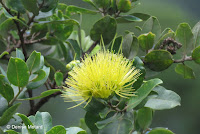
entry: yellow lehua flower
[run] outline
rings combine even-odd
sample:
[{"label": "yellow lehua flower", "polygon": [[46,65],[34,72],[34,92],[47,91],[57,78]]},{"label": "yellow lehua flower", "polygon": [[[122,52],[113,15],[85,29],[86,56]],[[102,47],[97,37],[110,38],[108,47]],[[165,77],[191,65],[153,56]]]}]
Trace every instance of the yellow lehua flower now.
[{"label": "yellow lehua flower", "polygon": [[122,54],[115,54],[108,51],[101,51],[96,54],[97,55],[91,56],[85,56],[85,58],[82,62],[80,66],[75,66],[71,72],[69,72],[70,77],[66,79],[66,83],[69,87],[67,88],[65,87],[66,94],[61,95],[66,99],[69,99],[70,97],[74,97],[77,99],[72,101],[83,101],[74,107],[78,106],[87,101],[88,101],[86,105],[91,101],[92,97],[96,98],[105,99],[106,99],[115,93],[121,97],[126,98],[131,97],[129,96],[134,96],[134,90],[131,85],[135,82],[140,75],[140,70],[136,69],[133,67],[131,62],[125,58],[124,58]]}]

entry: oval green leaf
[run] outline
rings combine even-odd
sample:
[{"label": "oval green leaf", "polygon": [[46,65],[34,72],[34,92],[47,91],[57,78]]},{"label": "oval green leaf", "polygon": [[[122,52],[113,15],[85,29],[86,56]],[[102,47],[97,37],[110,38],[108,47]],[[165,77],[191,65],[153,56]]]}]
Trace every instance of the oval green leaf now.
[{"label": "oval green leaf", "polygon": [[127,109],[129,111],[134,108],[141,102],[143,101],[141,100],[144,100],[152,90],[154,87],[162,83],[163,82],[159,79],[154,79],[150,80],[144,83],[137,91],[137,92],[136,96],[130,98],[128,102]]},{"label": "oval green leaf", "polygon": [[194,63],[200,64],[200,46],[199,46],[193,50],[192,55],[192,59],[196,62]]},{"label": "oval green leaf", "polygon": [[31,122],[29,118],[22,114],[17,114],[23,121],[23,122],[25,125],[27,129],[30,134],[38,134],[35,128],[29,128],[29,126],[34,126],[32,122]]},{"label": "oval green leaf", "polygon": [[10,58],[8,65],[7,74],[8,79],[10,82],[11,83],[16,86],[21,87],[23,87],[27,85],[28,83],[29,77],[29,73],[28,68],[25,62],[22,60],[18,58]]},{"label": "oval green leaf", "polygon": [[29,58],[27,59],[26,63],[29,69],[30,73],[33,73],[39,70],[40,68],[39,69],[40,65],[40,59],[41,53],[39,52],[33,51]]},{"label": "oval green leaf", "polygon": [[26,11],[24,8],[23,4],[22,4],[21,0],[6,0],[6,3],[7,7],[12,9],[21,13],[25,13]]},{"label": "oval green leaf", "polygon": [[84,8],[79,7],[72,5],[71,5],[67,7],[67,11],[69,14],[73,13],[77,13],[90,14],[96,14],[99,12],[91,10]]},{"label": "oval green leaf", "polygon": [[51,129],[51,130],[46,133],[47,134],[66,134],[66,130],[64,126],[62,126],[58,125],[60,126],[56,126]]},{"label": "oval green leaf", "polygon": [[34,122],[35,120],[34,125],[37,126],[42,126],[42,129],[37,129],[38,134],[44,134],[49,131],[52,127],[52,119],[51,115],[47,112],[40,112],[38,111],[35,116]]},{"label": "oval green leaf", "polygon": [[176,93],[170,90],[166,90],[165,88],[161,86],[158,86],[154,88],[153,91],[157,93],[156,97],[153,97],[148,100],[145,105],[145,107],[148,107],[155,110],[158,110],[171,109],[177,106],[178,106],[182,105],[180,103],[181,99],[179,95]]},{"label": "oval green leaf", "polygon": [[155,34],[154,34],[150,32],[149,33],[140,35],[138,38],[139,44],[141,48],[143,51],[147,51],[153,47],[154,42],[155,38]]},{"label": "oval green leaf", "polygon": [[193,43],[193,39],[194,39],[192,31],[190,26],[188,25],[190,24],[185,23],[181,23],[178,27],[176,31],[176,33],[175,37],[178,42],[182,44],[182,48],[181,49],[184,55],[191,53],[191,50],[194,49]]},{"label": "oval green leaf", "polygon": [[[38,73],[39,76],[28,84],[27,87],[27,89],[34,89],[44,84],[48,78],[48,77],[50,73],[50,68],[45,66],[44,65],[43,69],[41,69]],[[44,74],[45,72],[45,76],[44,78]],[[40,76],[41,75],[43,76]]]},{"label": "oval green leaf", "polygon": [[62,86],[63,82],[64,77],[63,79],[63,73],[59,72],[56,72],[54,76],[56,83],[57,86]]},{"label": "oval green leaf", "polygon": [[28,11],[33,13],[34,15],[38,15],[39,13],[39,9],[37,5],[37,0],[21,0],[22,3],[26,10],[28,10]]},{"label": "oval green leaf", "polygon": [[42,92],[40,96],[37,96],[32,98],[20,99],[17,100],[31,100],[40,99],[48,96],[53,94],[57,92],[61,92],[61,90],[59,89],[53,89],[46,91]]},{"label": "oval green leaf", "polygon": [[144,130],[149,127],[152,121],[153,117],[153,113],[152,109],[144,107],[140,109],[139,109],[136,117],[136,121],[139,125],[142,130]]},{"label": "oval green leaf", "polygon": [[8,108],[3,114],[0,119],[0,126],[3,126],[7,124],[13,116],[15,113],[17,109],[21,104],[22,103],[17,103],[19,104],[16,104]]},{"label": "oval green leaf", "polygon": [[12,87],[8,84],[4,82],[4,76],[0,74],[0,93],[9,103],[14,97],[14,92]]},{"label": "oval green leaf", "polygon": [[163,50],[154,50],[152,51],[146,55],[144,59],[145,63],[145,65],[147,65],[151,70],[156,71],[162,71],[166,69],[171,66],[173,62],[172,58],[172,54],[171,56],[170,52]]},{"label": "oval green leaf", "polygon": [[125,23],[136,22],[140,22],[143,20],[135,16],[129,15],[124,15],[117,18],[117,20],[118,23]]},{"label": "oval green leaf", "polygon": [[66,128],[67,131],[66,134],[87,134],[86,131],[81,128],[77,127],[69,127],[71,128]]},{"label": "oval green leaf", "polygon": [[175,69],[176,73],[177,73],[183,76],[185,80],[186,79],[195,79],[195,75],[192,69],[189,67],[180,63],[179,65],[178,63]]},{"label": "oval green leaf", "polygon": [[173,132],[167,129],[163,128],[157,128],[152,130],[151,130],[149,134],[175,134]]},{"label": "oval green leaf", "polygon": [[161,33],[161,27],[159,22],[157,18],[155,17],[150,17],[144,24],[142,28],[142,33],[147,33],[151,32],[156,35],[156,40],[160,37]]},{"label": "oval green leaf", "polygon": [[194,36],[194,47],[196,47],[200,45],[200,22],[199,22],[193,27],[192,32]]},{"label": "oval green leaf", "polygon": [[101,37],[101,35],[103,39],[105,44],[108,44],[114,37],[116,33],[117,25],[116,20],[113,18],[109,16],[105,16],[94,24],[90,32],[90,37],[91,35],[92,40],[96,41],[100,41]]}]

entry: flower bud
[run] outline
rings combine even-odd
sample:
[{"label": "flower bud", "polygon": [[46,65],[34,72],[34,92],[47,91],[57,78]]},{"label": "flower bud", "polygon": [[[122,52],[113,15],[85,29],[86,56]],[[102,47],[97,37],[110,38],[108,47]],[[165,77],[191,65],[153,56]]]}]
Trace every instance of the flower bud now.
[{"label": "flower bud", "polygon": [[123,12],[127,12],[131,10],[131,0],[117,0],[117,6],[119,11]]},{"label": "flower bud", "polygon": [[108,8],[110,5],[111,1],[109,0],[93,0],[93,1],[98,7],[103,8]]},{"label": "flower bud", "polygon": [[71,71],[72,69],[72,65],[70,63],[66,65],[66,67],[67,71]]},{"label": "flower bud", "polygon": [[74,60],[72,61],[66,65],[66,69],[69,71],[71,71],[73,68],[74,67],[80,64],[80,61],[78,60]]}]

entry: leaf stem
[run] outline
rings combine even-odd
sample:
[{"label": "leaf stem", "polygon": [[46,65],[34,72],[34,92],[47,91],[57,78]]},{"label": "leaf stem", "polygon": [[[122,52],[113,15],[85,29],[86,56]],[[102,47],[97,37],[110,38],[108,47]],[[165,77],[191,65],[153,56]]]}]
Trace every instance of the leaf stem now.
[{"label": "leaf stem", "polygon": [[21,90],[20,87],[18,87],[19,90],[15,97],[10,101],[8,106],[14,105],[13,104],[16,100],[19,95],[20,95],[21,91],[23,91],[23,87]]}]

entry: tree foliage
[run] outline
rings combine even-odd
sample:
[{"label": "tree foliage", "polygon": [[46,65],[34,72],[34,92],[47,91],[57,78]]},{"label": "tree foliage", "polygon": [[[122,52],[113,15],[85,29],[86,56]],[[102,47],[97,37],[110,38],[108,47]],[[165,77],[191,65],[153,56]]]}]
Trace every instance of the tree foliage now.
[{"label": "tree foliage", "polygon": [[[151,79],[146,76],[146,72],[150,72],[156,74],[167,69],[174,64],[177,64],[175,68],[176,73],[182,75],[184,79],[195,79],[195,74],[188,62],[200,63],[200,27],[200,23],[198,23],[192,28],[186,23],[181,23],[174,32],[170,27],[162,31],[159,21],[156,17],[147,14],[134,12],[130,14],[131,9],[138,5],[139,0],[82,0],[93,7],[92,9],[83,8],[73,5],[68,5],[61,3],[57,0],[0,0],[0,60],[3,66],[0,66],[0,133],[5,132],[9,134],[45,134],[43,133],[52,134],[83,134],[90,133],[94,134],[101,133],[124,134],[161,134],[174,134],[170,130],[163,128],[150,128],[155,110],[160,110],[171,109],[180,105],[180,96],[172,90],[168,90],[161,86],[162,82],[159,78]],[[80,127],[72,127],[66,128],[60,125],[56,126],[52,126],[52,119],[48,112],[39,112],[39,110],[51,97],[55,97],[63,93],[63,86],[67,86],[64,81],[69,77],[69,72],[76,66],[80,66],[85,55],[92,56],[102,49],[106,49],[113,53],[117,54],[121,53],[139,70],[141,74],[136,82],[132,86],[136,91],[136,95],[126,99],[122,98],[116,94],[105,100],[97,98],[93,98],[85,108],[86,114]],[[82,14],[96,15],[100,14],[103,16],[91,26],[90,34],[87,36],[81,26],[82,19]],[[144,22],[142,27],[137,26],[136,29],[139,30],[139,35],[134,34],[134,31],[126,31],[126,35],[118,35],[117,30],[119,24],[126,25],[126,23],[140,23]],[[15,103],[19,101],[29,101],[30,105],[30,110],[27,116],[16,112],[21,103]],[[5,127],[16,122],[25,127],[18,132]],[[36,90],[45,84],[47,90],[43,92],[38,96],[33,96],[33,90]],[[32,126],[39,126],[43,125],[43,129],[29,129],[30,124]],[[79,16],[81,19],[74,19],[74,16]]]}]

